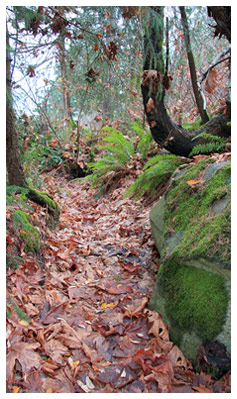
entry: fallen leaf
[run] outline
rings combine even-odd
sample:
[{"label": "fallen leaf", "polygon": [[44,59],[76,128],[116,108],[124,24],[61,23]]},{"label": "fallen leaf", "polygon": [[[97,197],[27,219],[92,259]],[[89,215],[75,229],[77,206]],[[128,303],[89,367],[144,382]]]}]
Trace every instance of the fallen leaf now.
[{"label": "fallen leaf", "polygon": [[191,186],[197,185],[198,184],[202,182],[200,180],[196,181],[198,180],[190,180],[186,182],[188,183],[187,184]]},{"label": "fallen leaf", "polygon": [[28,326],[29,324],[29,322],[25,320],[21,319],[20,321],[19,319],[19,324],[23,326]]},{"label": "fallen leaf", "polygon": [[68,354],[68,348],[64,345],[58,340],[54,339],[50,339],[49,341],[45,343],[44,348],[47,355],[51,358],[54,363],[59,365],[65,363],[63,357],[63,355]]},{"label": "fallen leaf", "polygon": [[103,303],[100,307],[101,309],[105,309],[110,308],[115,306],[117,304],[114,302],[110,302],[112,303]]},{"label": "fallen leaf", "polygon": [[41,366],[42,360],[39,354],[36,350],[40,347],[39,343],[16,342],[11,345],[7,354],[7,358],[6,362],[7,366],[7,380],[13,376],[13,372],[15,365],[15,361],[18,360],[21,365],[23,373],[26,374],[30,372],[33,368],[37,369]]}]

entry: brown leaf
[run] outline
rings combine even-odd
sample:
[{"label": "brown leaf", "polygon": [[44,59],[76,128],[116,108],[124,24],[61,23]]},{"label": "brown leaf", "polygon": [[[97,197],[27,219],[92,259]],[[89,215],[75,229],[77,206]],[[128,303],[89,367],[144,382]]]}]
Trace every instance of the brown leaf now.
[{"label": "brown leaf", "polygon": [[188,362],[186,358],[180,349],[175,345],[170,351],[168,354],[168,357],[171,361],[174,366],[184,367],[186,369],[191,364],[188,364]]},{"label": "brown leaf", "polygon": [[73,70],[75,66],[74,62],[71,60],[70,61],[70,68]]},{"label": "brown leaf", "polygon": [[186,182],[188,183],[187,184],[191,186],[194,186],[202,182],[200,180],[196,181],[198,180],[190,180]]},{"label": "brown leaf", "polygon": [[62,344],[59,340],[51,339],[47,342],[46,342],[44,346],[46,354],[51,358],[53,362],[59,365],[65,363],[63,358],[63,354],[64,355],[68,353],[68,348]]},{"label": "brown leaf", "polygon": [[46,375],[53,376],[55,373],[55,369],[56,371],[59,367],[60,366],[56,364],[50,359],[48,359],[48,360],[44,362],[42,366],[42,370]]},{"label": "brown leaf", "polygon": [[23,147],[26,152],[28,141],[29,143],[30,138],[31,137],[27,136],[24,142],[24,147]]},{"label": "brown leaf", "polygon": [[27,74],[28,74],[30,78],[35,76],[36,74],[35,75],[35,70],[33,66],[29,65],[28,68]]},{"label": "brown leaf", "polygon": [[144,297],[142,298],[134,299],[131,304],[128,304],[125,308],[126,312],[129,316],[133,316],[137,315],[143,310],[146,305],[148,301],[148,297]]},{"label": "brown leaf", "polygon": [[123,294],[128,293],[133,291],[133,290],[131,286],[119,283],[113,282],[112,284],[107,287],[107,283],[104,289],[111,294],[115,294],[115,295],[119,294]]},{"label": "brown leaf", "polygon": [[7,366],[7,379],[9,378],[11,379],[15,365],[15,361],[18,360],[21,365],[23,374],[25,374],[30,372],[33,368],[37,369],[41,366],[42,360],[39,354],[36,350],[40,347],[40,343],[34,343],[20,342],[16,342],[11,345],[8,353],[6,362]]},{"label": "brown leaf", "polygon": [[130,19],[134,16],[138,16],[139,14],[139,7],[135,6],[124,6],[122,12],[122,16],[125,18]]},{"label": "brown leaf", "polygon": [[105,14],[107,18],[110,18],[111,14],[106,8],[105,10]]},{"label": "brown leaf", "polygon": [[156,121],[151,121],[150,123],[150,127],[153,128],[157,125]]},{"label": "brown leaf", "polygon": [[155,108],[153,99],[150,97],[146,105],[146,109],[147,113],[150,113],[152,109],[153,109]]},{"label": "brown leaf", "polygon": [[138,266],[135,264],[131,262],[123,263],[120,259],[119,262],[122,268],[130,273],[132,273],[136,271]]},{"label": "brown leaf", "polygon": [[168,330],[161,316],[156,312],[149,309],[148,311],[147,309],[148,320],[153,323],[148,333],[151,334],[151,333],[156,337],[160,338],[166,342],[170,341],[169,340],[169,335]]},{"label": "brown leaf", "polygon": [[217,85],[217,73],[216,68],[211,68],[213,69],[210,69],[207,76],[205,85],[205,89],[208,93],[212,94],[214,91]]}]

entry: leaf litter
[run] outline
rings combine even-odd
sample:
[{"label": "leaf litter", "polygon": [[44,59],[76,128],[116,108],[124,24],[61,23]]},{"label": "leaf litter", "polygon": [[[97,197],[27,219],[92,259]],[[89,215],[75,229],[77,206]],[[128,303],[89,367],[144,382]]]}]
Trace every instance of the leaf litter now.
[{"label": "leaf litter", "polygon": [[[53,231],[44,226],[44,241],[43,246],[44,266],[37,258],[22,252],[23,261],[17,270],[7,270],[7,293],[11,300],[8,305],[7,326],[7,392],[76,393],[182,393],[230,392],[230,374],[226,375],[217,383],[208,375],[195,373],[190,362],[183,354],[179,348],[170,341],[168,329],[160,314],[148,308],[149,299],[153,289],[158,267],[149,221],[149,207],[144,207],[142,202],[122,198],[126,187],[119,187],[111,194],[98,198],[88,182],[67,181],[62,178],[50,178],[48,190],[60,205],[61,211],[59,227]],[[35,206],[35,218],[40,224],[42,208]],[[23,312],[24,318],[17,313],[11,303],[15,303]]]}]

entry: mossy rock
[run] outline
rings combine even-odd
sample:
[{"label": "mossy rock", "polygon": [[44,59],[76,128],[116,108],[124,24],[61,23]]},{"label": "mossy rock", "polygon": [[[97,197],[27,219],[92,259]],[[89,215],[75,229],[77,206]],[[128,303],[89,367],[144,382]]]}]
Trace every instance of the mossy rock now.
[{"label": "mossy rock", "polygon": [[171,338],[183,351],[189,359],[195,360],[197,349],[206,340],[218,339],[230,350],[230,233],[231,229],[230,216],[230,161],[217,163],[211,158],[202,160],[196,165],[192,165],[176,171],[171,179],[166,195],[153,207],[150,213],[150,218],[154,240],[161,257],[161,264],[156,283],[150,303],[151,307],[163,315],[165,321],[170,327]]},{"label": "mossy rock", "polygon": [[20,237],[24,243],[24,246],[25,252],[31,252],[35,253],[39,252],[40,248],[40,235],[36,228],[32,225],[31,217],[28,214],[21,210],[16,210],[13,217],[13,222],[19,224],[21,227]]}]

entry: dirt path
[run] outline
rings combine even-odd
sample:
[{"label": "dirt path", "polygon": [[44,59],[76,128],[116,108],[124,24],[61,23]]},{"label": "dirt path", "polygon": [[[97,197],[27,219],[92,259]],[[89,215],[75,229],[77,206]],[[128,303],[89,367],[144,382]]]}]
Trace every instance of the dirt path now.
[{"label": "dirt path", "polygon": [[26,255],[23,264],[19,269],[8,273],[8,291],[11,297],[29,318],[28,322],[14,312],[8,317],[7,334],[7,381],[10,392],[76,393],[85,392],[91,393],[110,392],[114,393],[195,392],[213,392],[213,383],[208,376],[195,375],[190,364],[176,346],[169,340],[168,332],[160,316],[155,312],[148,309],[148,301],[152,291],[157,271],[157,264],[153,252],[154,247],[149,224],[149,209],[129,199],[123,200],[123,189],[117,189],[110,196],[97,198],[89,183],[68,182],[50,179],[48,184],[61,208],[60,227],[53,232],[45,227],[46,238],[44,245],[44,253],[45,263],[43,267]]}]

